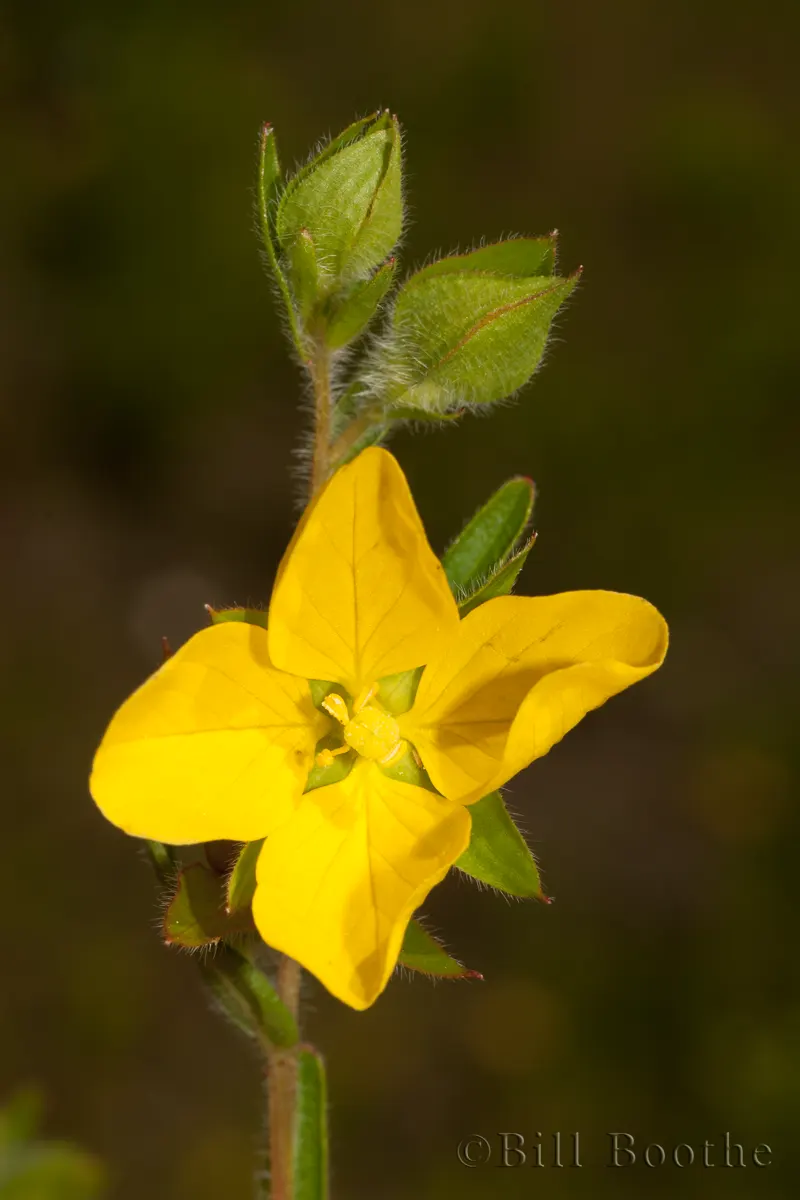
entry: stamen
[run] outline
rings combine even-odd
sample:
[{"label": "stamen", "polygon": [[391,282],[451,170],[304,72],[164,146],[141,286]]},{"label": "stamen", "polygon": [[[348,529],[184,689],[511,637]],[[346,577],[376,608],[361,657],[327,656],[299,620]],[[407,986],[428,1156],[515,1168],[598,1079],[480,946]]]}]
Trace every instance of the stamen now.
[{"label": "stamen", "polygon": [[354,714],[360,712],[378,692],[378,684],[374,683],[367,687],[363,688],[356,698],[354,705]]},{"label": "stamen", "polygon": [[340,694],[336,693],[330,693],[322,700],[322,707],[335,719],[344,726],[346,726],[350,718],[346,702]]},{"label": "stamen", "polygon": [[324,749],[317,754],[315,760],[316,765],[320,767],[328,767],[333,764],[335,757],[339,756],[348,752],[351,748],[346,744],[333,749]]},{"label": "stamen", "polygon": [[400,740],[387,755],[377,760],[379,766],[384,767],[388,767],[394,765],[404,756],[408,749],[408,743],[404,740]]}]

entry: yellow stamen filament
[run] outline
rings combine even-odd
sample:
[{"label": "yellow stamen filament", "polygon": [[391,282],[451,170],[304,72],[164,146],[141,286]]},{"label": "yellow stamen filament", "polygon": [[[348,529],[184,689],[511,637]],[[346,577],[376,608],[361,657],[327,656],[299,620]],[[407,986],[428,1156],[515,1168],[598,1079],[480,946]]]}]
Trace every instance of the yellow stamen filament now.
[{"label": "yellow stamen filament", "polygon": [[378,692],[378,687],[377,682],[362,689],[355,701],[353,708],[354,714],[358,714]]},{"label": "yellow stamen filament", "polygon": [[351,748],[349,745],[345,744],[333,749],[324,749],[317,754],[315,761],[317,766],[322,767],[328,767],[332,765],[335,757],[348,753]]}]

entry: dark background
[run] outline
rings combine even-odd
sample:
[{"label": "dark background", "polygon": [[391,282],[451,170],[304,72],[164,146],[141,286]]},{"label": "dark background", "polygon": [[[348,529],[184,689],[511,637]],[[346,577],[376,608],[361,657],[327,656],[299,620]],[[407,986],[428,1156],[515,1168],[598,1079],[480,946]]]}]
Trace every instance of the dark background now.
[{"label": "dark background", "polygon": [[[204,622],[202,605],[265,600],[300,496],[290,465],[306,420],[258,254],[251,209],[260,121],[274,122],[285,160],[300,160],[319,137],[384,104],[398,112],[405,129],[411,214],[404,263],[501,233],[561,231],[561,268],[585,265],[584,282],[559,323],[545,369],[516,404],[452,430],[394,442],[437,550],[495,487],[517,471],[536,478],[538,543],[521,581],[524,592],[604,587],[644,594],[668,616],[673,642],[664,670],[591,717],[509,789],[557,905],[514,904],[451,877],[426,906],[434,925],[485,984],[395,980],[373,1010],[357,1015],[308,983],[306,1031],[328,1054],[336,1200],[466,1197],[796,1196],[800,1076],[800,992],[796,948],[798,849],[796,705],[798,564],[790,528],[796,516],[798,187],[796,54],[800,7],[784,2],[425,0],[402,4],[137,3],[6,3],[0,15],[0,352],[3,574],[0,661],[2,788],[0,1095],[33,1080],[48,1096],[48,1132],[73,1138],[105,1159],[118,1200],[245,1200],[262,1121],[261,1082],[246,1045],[207,1010],[191,961],[159,944],[153,882],[135,844],[100,819],[85,789],[91,755],[113,708],[157,664],[162,633],[176,645]],[[607,1171],[605,1131],[629,1130],[645,1141],[770,1143],[776,1164],[768,1170]],[[455,1146],[472,1132],[582,1130],[586,1169],[532,1173],[459,1167]]]}]

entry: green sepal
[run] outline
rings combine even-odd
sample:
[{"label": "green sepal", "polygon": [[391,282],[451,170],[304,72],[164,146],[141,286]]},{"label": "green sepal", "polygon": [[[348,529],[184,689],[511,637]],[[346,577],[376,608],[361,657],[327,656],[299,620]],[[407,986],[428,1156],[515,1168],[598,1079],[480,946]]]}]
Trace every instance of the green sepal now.
[{"label": "green sepal", "polygon": [[519,277],[464,270],[437,272],[427,268],[410,278],[397,295],[388,342],[376,359],[376,368],[385,375],[385,402],[442,412],[457,403],[486,404],[508,397],[528,381],[540,363],[553,318],[578,281],[579,273],[565,280],[550,275]]},{"label": "green sepal", "polygon": [[407,927],[398,963],[410,970],[431,976],[454,979],[467,978],[480,980],[484,977],[479,973],[468,969],[446,952],[441,944],[416,920],[412,920]]},{"label": "green sepal", "polygon": [[[340,782],[349,775],[355,762],[356,756],[355,751],[350,750],[347,754],[337,756],[329,766],[319,766],[315,761],[309,772],[304,792],[309,792],[323,786],[328,786]],[[315,751],[315,755],[324,749],[335,749],[342,745],[343,740],[340,733],[333,732],[320,740],[317,744]]]},{"label": "green sepal", "polygon": [[266,257],[282,298],[289,325],[289,331],[296,350],[303,356],[305,352],[303,340],[297,321],[294,305],[280,261],[279,249],[276,243],[275,218],[282,182],[282,178],[275,135],[271,125],[264,124],[261,131],[258,174],[258,220]]},{"label": "green sepal", "polygon": [[309,175],[328,159],[350,144],[358,140],[379,118],[381,114],[377,112],[365,118],[359,119],[347,127],[338,135],[330,140],[315,154],[287,181],[283,190],[283,200],[288,199],[297,188],[306,181]]},{"label": "green sepal", "polygon": [[535,497],[535,486],[529,478],[515,477],[503,484],[477,512],[446,550],[442,558],[442,564],[452,591],[457,598],[473,592],[485,582],[488,574],[511,554],[530,519]]},{"label": "green sepal", "polygon": [[312,1047],[304,1045],[297,1051],[292,1186],[292,1200],[327,1200],[329,1192],[328,1185],[329,1170],[328,1165],[327,1097],[326,1073],[323,1059]]},{"label": "green sepal", "polygon": [[289,251],[301,229],[307,230],[314,245],[320,269],[320,283],[330,291],[337,291],[345,284],[369,274],[389,255],[400,235],[402,225],[401,160],[399,128],[395,119],[387,112],[371,122],[359,123],[322,151],[285,189],[276,214],[277,238],[284,251]]},{"label": "green sepal", "polygon": [[259,215],[261,223],[261,230],[266,249],[274,255],[275,251],[274,238],[274,223],[275,207],[282,187],[282,177],[275,134],[271,125],[265,124],[261,130],[259,169]]},{"label": "green sepal", "polygon": [[556,235],[552,234],[544,237],[532,238],[515,238],[482,246],[467,253],[449,256],[435,261],[418,272],[418,277],[444,274],[470,272],[495,274],[521,278],[552,275],[555,268],[556,246]]},{"label": "green sepal", "polygon": [[234,914],[251,907],[256,887],[256,864],[265,839],[245,843],[228,877],[226,888],[226,910],[228,914]]},{"label": "green sepal", "polygon": [[359,280],[332,302],[330,314],[325,321],[325,340],[330,349],[338,349],[353,341],[362,333],[378,311],[395,278],[396,270],[396,259],[390,258],[374,275],[365,280]]},{"label": "green sepal", "polygon": [[518,577],[536,540],[534,535],[518,552],[497,567],[482,584],[459,603],[459,613],[462,618],[475,608],[491,599],[511,593]]},{"label": "green sepal", "polygon": [[296,1021],[287,1007],[283,1004],[269,979],[253,962],[230,946],[222,944],[213,955],[201,961],[199,965],[205,981],[223,1011],[243,1032],[258,1039],[268,1047],[275,1046],[286,1048],[296,1045],[299,1035]]},{"label": "green sepal", "polygon": [[391,778],[401,782],[435,792],[436,790],[427,772],[419,759],[415,755],[413,751],[409,748],[401,758],[390,766],[380,768],[384,774]]},{"label": "green sepal", "polygon": [[319,273],[315,248],[308,229],[301,229],[288,249],[287,254],[289,280],[299,314],[303,320],[307,321],[313,310],[317,300],[319,284]]},{"label": "green sepal", "polygon": [[223,883],[215,873],[201,863],[195,863],[188,866],[179,874],[175,893],[169,903],[164,917],[163,932],[166,943],[189,948],[196,948],[212,944],[224,938],[254,930],[250,910],[230,914],[225,911],[225,895]]},{"label": "green sepal", "polygon": [[145,839],[144,843],[145,851],[159,883],[163,885],[174,885],[179,870],[178,861],[173,847],[150,839]]},{"label": "green sepal", "polygon": [[378,682],[378,689],[377,698],[384,708],[393,716],[398,716],[406,712],[412,707],[424,667],[418,667],[413,669],[382,677]]},{"label": "green sepal", "polygon": [[494,791],[469,807],[472,820],[472,833],[468,848],[454,864],[459,870],[479,881],[504,892],[523,898],[534,898],[545,901],[541,886],[538,869],[533,854],[507,811],[500,792]]},{"label": "green sepal", "polygon": [[252,624],[267,629],[268,610],[240,607],[234,607],[216,610],[207,605],[206,610],[213,624],[228,622],[239,622]]}]

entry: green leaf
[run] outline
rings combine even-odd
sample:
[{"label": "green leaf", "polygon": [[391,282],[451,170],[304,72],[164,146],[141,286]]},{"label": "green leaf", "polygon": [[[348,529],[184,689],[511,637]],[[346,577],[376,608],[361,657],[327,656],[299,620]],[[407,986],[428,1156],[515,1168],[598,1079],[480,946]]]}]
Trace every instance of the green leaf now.
[{"label": "green leaf", "polygon": [[294,1136],[292,1200],[328,1200],[328,1151],[326,1075],[323,1058],[312,1047],[302,1046],[297,1055],[297,1071]]},{"label": "green leaf", "polygon": [[472,819],[472,834],[469,846],[454,865],[473,878],[502,891],[519,897],[545,900],[541,887],[537,866],[533,855],[509,814],[499,792],[492,792],[469,808]]},{"label": "green leaf", "polygon": [[96,1200],[104,1190],[105,1178],[101,1164],[91,1156],[66,1143],[52,1142],[18,1144],[0,1157],[0,1195],[3,1200]]},{"label": "green leaf", "polygon": [[261,839],[248,843],[244,846],[228,878],[226,890],[226,908],[229,915],[250,908],[256,888],[256,864],[265,839]]},{"label": "green leaf", "polygon": [[206,983],[225,1014],[245,1033],[258,1038],[269,1046],[289,1047],[295,1045],[298,1039],[297,1023],[289,1010],[282,1002],[267,976],[245,956],[227,945],[221,945],[213,956],[201,961],[199,965]]},{"label": "green leaf", "polygon": [[376,314],[382,302],[393,283],[396,271],[396,259],[391,258],[370,278],[355,283],[333,303],[331,315],[327,319],[325,337],[329,349],[341,348],[357,338],[364,330]]},{"label": "green leaf", "polygon": [[319,275],[315,247],[308,229],[300,229],[288,250],[287,255],[289,266],[289,279],[298,310],[303,319],[307,320],[312,312],[316,302],[318,293]]},{"label": "green leaf", "polygon": [[458,402],[475,404],[490,403],[511,395],[528,381],[541,361],[552,320],[577,283],[578,274],[566,279],[544,276],[521,278],[470,271],[435,272],[428,268],[415,275],[401,288],[394,308],[389,342],[377,357],[377,369],[385,375],[387,402],[441,411]]},{"label": "green leaf", "polygon": [[536,540],[534,535],[518,553],[497,566],[484,583],[459,603],[459,613],[462,618],[475,608],[491,599],[511,593],[518,577]]},{"label": "green leaf", "polygon": [[185,868],[178,877],[177,889],[167,909],[164,920],[164,936],[167,943],[192,948],[208,945],[228,936],[250,931],[254,928],[250,912],[227,913],[224,906],[225,900],[222,883],[217,875],[202,864],[196,863]]},{"label": "green leaf", "polygon": [[455,273],[474,272],[520,277],[552,275],[555,265],[556,236],[551,235],[538,238],[517,238],[486,245],[465,254],[449,256],[431,263],[419,272],[417,277]]},{"label": "green leaf", "polygon": [[510,554],[530,519],[535,496],[535,488],[532,481],[524,477],[515,477],[503,484],[477,512],[447,549],[442,558],[442,563],[452,591],[458,597],[482,585],[490,571]]},{"label": "green leaf", "polygon": [[464,415],[467,410],[463,407],[452,411],[432,411],[427,409],[399,404],[392,405],[386,409],[386,417],[394,421],[400,420],[442,423],[459,421]]},{"label": "green leaf", "polygon": [[483,975],[467,969],[445,951],[441,944],[416,921],[412,920],[407,927],[399,959],[400,964],[411,970],[433,976],[455,979],[459,978],[482,979]]},{"label": "green leaf", "polygon": [[307,230],[315,247],[321,282],[331,290],[338,290],[343,284],[368,274],[386,258],[399,238],[402,226],[401,163],[399,128],[395,120],[386,112],[372,123],[363,125],[352,138],[322,152],[284,192],[276,217],[277,237],[284,250],[288,252],[302,229]]},{"label": "green leaf", "polygon": [[268,614],[266,610],[238,607],[216,610],[207,605],[206,609],[213,625],[230,621],[247,623],[256,625],[266,629]]}]

